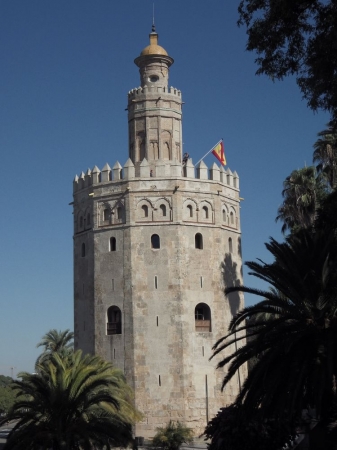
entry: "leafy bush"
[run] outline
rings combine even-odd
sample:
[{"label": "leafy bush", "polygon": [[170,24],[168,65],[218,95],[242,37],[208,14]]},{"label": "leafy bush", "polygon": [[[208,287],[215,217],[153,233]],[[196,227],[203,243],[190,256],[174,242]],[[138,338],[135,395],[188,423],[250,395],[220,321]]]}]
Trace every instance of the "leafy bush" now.
[{"label": "leafy bush", "polygon": [[176,422],[170,421],[166,427],[161,427],[157,428],[157,432],[153,439],[153,446],[157,448],[160,447],[166,450],[178,450],[183,443],[191,443],[193,440],[193,434],[192,429],[187,427],[180,422]]},{"label": "leafy bush", "polygon": [[273,418],[267,419],[262,417],[260,411],[256,410],[253,417],[248,417],[245,415],[242,407],[234,404],[228,407],[222,408],[218,413],[208,424],[204,433],[206,439],[210,439],[211,443],[208,446],[208,450],[220,450],[224,449],[229,450],[281,450],[287,444],[291,444],[294,440],[296,436],[296,428],[292,424]]}]

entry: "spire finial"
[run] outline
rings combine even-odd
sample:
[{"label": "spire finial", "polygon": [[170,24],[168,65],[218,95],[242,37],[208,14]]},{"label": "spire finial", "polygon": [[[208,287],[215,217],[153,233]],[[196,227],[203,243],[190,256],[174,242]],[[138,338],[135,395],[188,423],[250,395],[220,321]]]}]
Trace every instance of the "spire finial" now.
[{"label": "spire finial", "polygon": [[154,15],[155,10],[154,3],[153,4],[153,15],[152,28],[152,32],[154,33],[156,32],[155,27],[155,13]]}]

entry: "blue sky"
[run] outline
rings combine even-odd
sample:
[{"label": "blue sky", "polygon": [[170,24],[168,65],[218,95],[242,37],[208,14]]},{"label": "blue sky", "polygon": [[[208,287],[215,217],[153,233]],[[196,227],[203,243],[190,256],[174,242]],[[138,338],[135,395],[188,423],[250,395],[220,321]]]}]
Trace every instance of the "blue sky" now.
[{"label": "blue sky", "polygon": [[[0,137],[2,194],[0,230],[1,242],[0,260],[1,268],[0,296],[1,302],[0,329],[0,373],[7,375],[23,370],[32,371],[39,352],[35,347],[45,332],[52,328],[60,329],[73,328],[72,246],[72,181],[75,175],[96,165],[101,168],[107,161],[111,166],[118,160],[123,166],[127,158],[127,91],[139,85],[138,69],[132,61],[147,44],[152,21],[152,0],[0,0]],[[282,182],[292,170],[311,164],[313,142],[330,118],[325,113],[314,114],[307,108],[293,78],[274,83],[266,77],[256,77],[255,55],[245,51],[246,39],[245,29],[236,26],[238,1],[212,0],[155,0],[155,19],[160,43],[176,61],[171,68],[169,84],[181,90],[184,102],[183,131],[184,148],[196,162],[223,136],[228,166],[239,173],[242,198],[241,211],[243,260],[269,259],[263,244],[272,236],[281,240],[280,224],[275,224],[277,209],[281,202]],[[258,286],[257,281],[245,274],[245,285]],[[215,160],[211,155],[204,161],[210,166]],[[247,304],[254,302],[254,298],[247,298]]]}]

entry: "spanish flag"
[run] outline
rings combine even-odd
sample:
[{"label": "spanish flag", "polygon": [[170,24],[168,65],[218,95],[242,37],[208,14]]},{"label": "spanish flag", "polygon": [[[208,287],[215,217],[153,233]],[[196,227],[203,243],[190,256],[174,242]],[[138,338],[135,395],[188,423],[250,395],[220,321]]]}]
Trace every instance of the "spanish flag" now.
[{"label": "spanish flag", "polygon": [[224,166],[227,164],[224,152],[224,147],[223,140],[221,140],[212,150],[212,154],[218,159],[223,166]]}]

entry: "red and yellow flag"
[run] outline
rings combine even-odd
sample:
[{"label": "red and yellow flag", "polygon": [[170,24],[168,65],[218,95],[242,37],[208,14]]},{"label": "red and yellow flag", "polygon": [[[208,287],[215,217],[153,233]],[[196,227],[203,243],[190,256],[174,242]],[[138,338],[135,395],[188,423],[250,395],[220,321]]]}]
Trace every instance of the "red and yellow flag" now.
[{"label": "red and yellow flag", "polygon": [[222,139],[212,150],[212,154],[218,159],[223,166],[227,165],[226,164],[226,160],[224,152],[224,145]]}]

